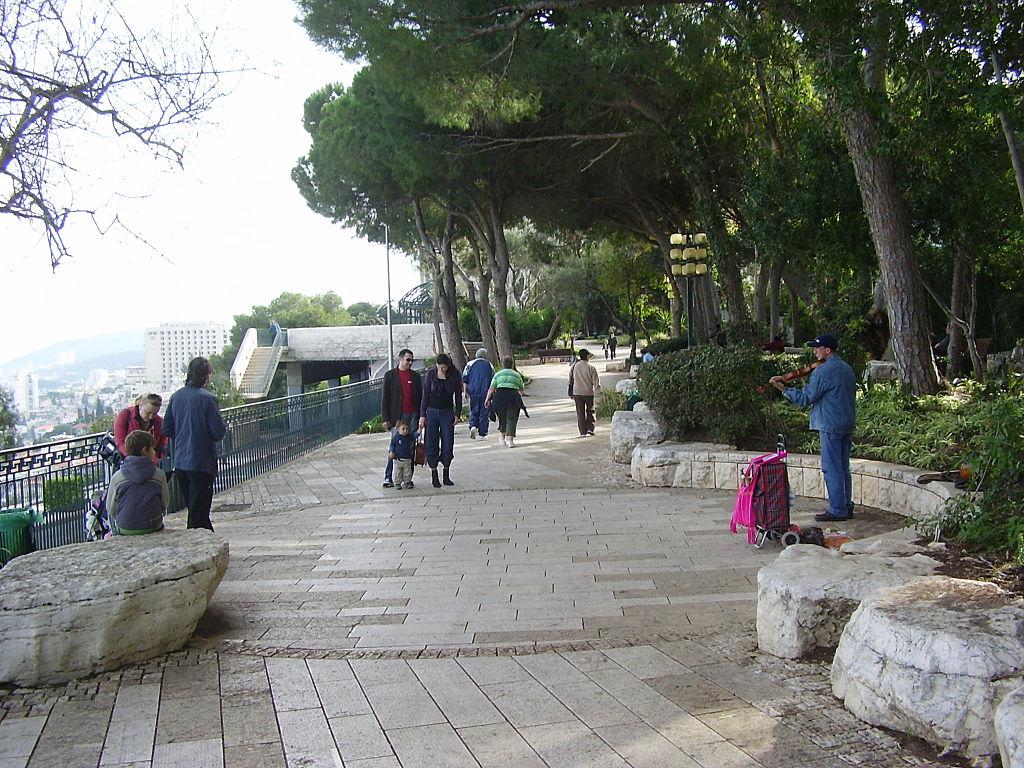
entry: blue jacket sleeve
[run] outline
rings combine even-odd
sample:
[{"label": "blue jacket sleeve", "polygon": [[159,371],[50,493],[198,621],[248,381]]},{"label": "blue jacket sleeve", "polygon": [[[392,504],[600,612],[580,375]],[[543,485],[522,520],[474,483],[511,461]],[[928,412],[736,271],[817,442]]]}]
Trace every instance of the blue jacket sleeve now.
[{"label": "blue jacket sleeve", "polygon": [[207,409],[207,427],[211,438],[215,441],[221,441],[224,437],[227,431],[227,426],[221,414],[217,399],[210,397]]},{"label": "blue jacket sleeve", "polygon": [[813,371],[807,385],[801,389],[788,387],[781,392],[788,400],[796,405],[805,407],[817,403],[829,389],[824,373],[820,368]]}]

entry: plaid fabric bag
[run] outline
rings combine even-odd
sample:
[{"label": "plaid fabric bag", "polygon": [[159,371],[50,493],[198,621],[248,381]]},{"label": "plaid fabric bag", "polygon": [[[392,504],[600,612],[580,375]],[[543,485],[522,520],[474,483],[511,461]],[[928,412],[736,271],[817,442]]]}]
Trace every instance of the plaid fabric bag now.
[{"label": "plaid fabric bag", "polygon": [[753,492],[752,505],[757,526],[764,529],[786,529],[790,524],[789,485],[787,467],[783,460],[772,463],[762,464],[758,473]]}]

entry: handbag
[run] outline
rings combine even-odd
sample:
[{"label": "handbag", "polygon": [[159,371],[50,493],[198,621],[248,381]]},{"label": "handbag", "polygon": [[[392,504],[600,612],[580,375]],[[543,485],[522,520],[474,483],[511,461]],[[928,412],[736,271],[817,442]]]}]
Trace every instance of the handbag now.
[{"label": "handbag", "polygon": [[108,432],[101,438],[97,448],[97,454],[112,467],[116,472],[124,458],[117,446],[116,441],[112,432]]},{"label": "handbag", "polygon": [[426,465],[426,457],[425,444],[422,442],[417,442],[416,444],[414,461],[416,465],[421,466]]}]

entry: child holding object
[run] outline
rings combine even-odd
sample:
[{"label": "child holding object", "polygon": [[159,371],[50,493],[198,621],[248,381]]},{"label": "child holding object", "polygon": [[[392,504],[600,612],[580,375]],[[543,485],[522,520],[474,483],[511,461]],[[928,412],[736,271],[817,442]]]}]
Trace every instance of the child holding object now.
[{"label": "child holding object", "polygon": [[399,421],[389,447],[389,457],[394,463],[394,473],[393,480],[395,488],[400,489],[413,488],[413,462],[415,454],[416,441],[408,421]]},{"label": "child holding object", "polygon": [[124,442],[127,455],[120,468],[112,478],[107,492],[106,505],[110,526],[113,533],[123,535],[140,535],[163,530],[163,518],[169,503],[169,491],[165,475],[154,463],[156,455],[156,441],[151,433],[136,429],[128,434]]}]

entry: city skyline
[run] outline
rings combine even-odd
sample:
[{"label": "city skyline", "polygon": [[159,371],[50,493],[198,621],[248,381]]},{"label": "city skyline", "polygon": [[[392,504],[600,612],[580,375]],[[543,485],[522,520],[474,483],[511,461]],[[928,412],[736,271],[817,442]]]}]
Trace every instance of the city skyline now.
[{"label": "city skyline", "polygon": [[[171,171],[131,145],[103,146],[83,158],[91,184],[74,194],[85,203],[100,199],[104,225],[116,217],[137,234],[137,238],[114,227],[102,237],[88,219],[80,220],[66,230],[74,255],[51,274],[45,241],[19,221],[0,218],[0,279],[12,289],[5,294],[5,309],[17,321],[5,349],[7,361],[63,341],[179,321],[204,320],[233,324],[233,317],[289,291],[315,295],[333,289],[347,305],[362,301],[382,304],[387,297],[384,246],[369,243],[309,210],[289,176],[291,168],[310,147],[301,123],[304,98],[328,82],[350,82],[356,68],[315,46],[295,22],[296,7],[287,0],[274,0],[252,15],[239,0],[223,0],[202,9],[204,24],[218,27],[217,39],[228,50],[243,51],[247,68],[189,143],[184,170]],[[395,301],[421,281],[408,256],[391,251],[392,297]]]}]

